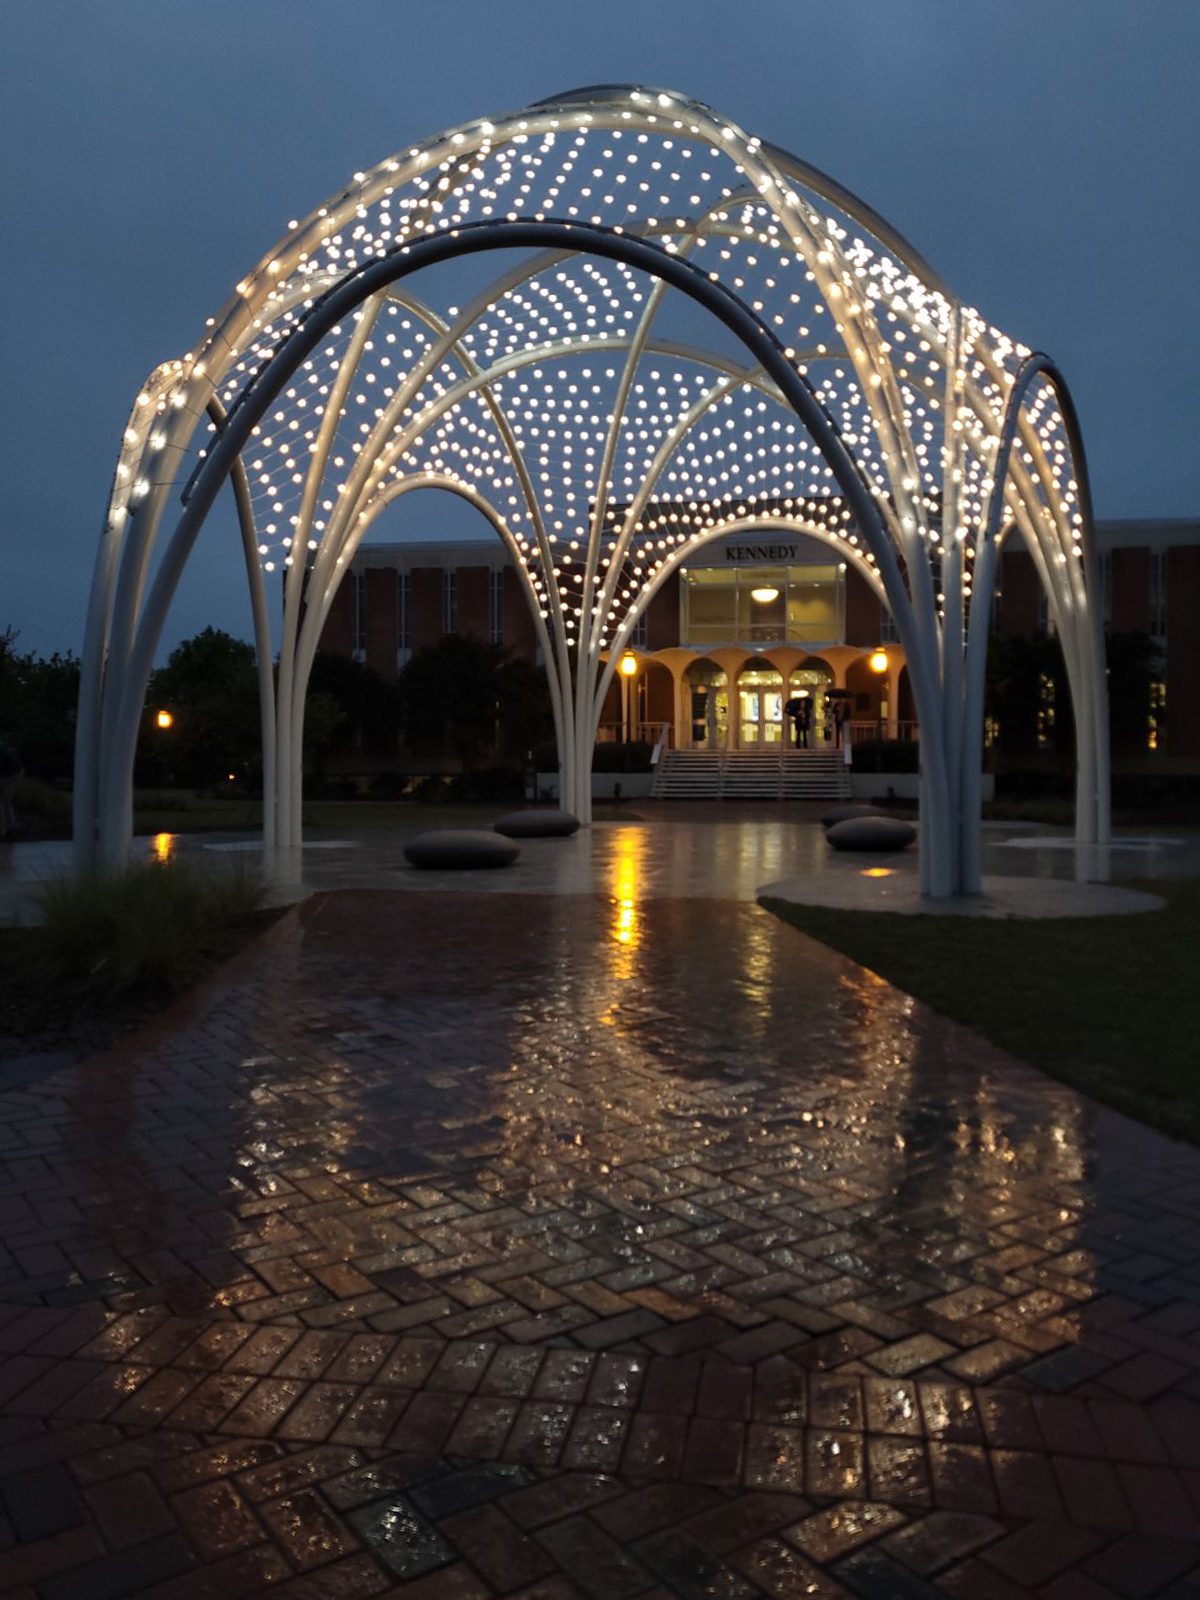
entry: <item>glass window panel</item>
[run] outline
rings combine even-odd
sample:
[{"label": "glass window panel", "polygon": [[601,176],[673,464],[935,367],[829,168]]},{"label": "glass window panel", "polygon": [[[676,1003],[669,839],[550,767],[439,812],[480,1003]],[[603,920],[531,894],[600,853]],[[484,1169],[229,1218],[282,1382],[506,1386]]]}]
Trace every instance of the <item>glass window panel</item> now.
[{"label": "glass window panel", "polygon": [[736,575],[717,569],[698,569],[684,574],[683,592],[685,599],[684,625],[682,643],[687,644],[702,644],[733,641],[737,637],[736,588]]},{"label": "glass window panel", "polygon": [[787,600],[787,636],[789,640],[802,643],[826,642],[840,638],[842,631],[840,618],[838,574],[836,566],[820,567],[791,568]]}]

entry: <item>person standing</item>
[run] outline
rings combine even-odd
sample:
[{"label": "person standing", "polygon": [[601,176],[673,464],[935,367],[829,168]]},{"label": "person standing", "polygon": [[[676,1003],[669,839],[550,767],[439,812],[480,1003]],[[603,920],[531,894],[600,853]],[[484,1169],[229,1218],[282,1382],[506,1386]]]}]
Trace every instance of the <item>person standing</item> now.
[{"label": "person standing", "polygon": [[805,720],[805,715],[807,708],[807,700],[799,696],[794,696],[787,701],[784,707],[785,714],[791,719],[793,730],[793,741],[796,748],[805,748],[807,744],[807,730]]},{"label": "person standing", "polygon": [[17,822],[14,801],[16,785],[24,770],[18,754],[8,742],[0,737],[0,840],[10,839],[17,833]]}]

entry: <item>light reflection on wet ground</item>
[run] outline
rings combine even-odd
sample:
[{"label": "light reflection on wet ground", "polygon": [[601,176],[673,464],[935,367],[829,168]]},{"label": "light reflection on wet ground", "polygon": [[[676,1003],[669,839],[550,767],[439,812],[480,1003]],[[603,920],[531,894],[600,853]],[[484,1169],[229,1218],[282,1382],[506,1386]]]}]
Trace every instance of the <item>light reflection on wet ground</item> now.
[{"label": "light reflection on wet ground", "polygon": [[[304,849],[274,863],[272,898],[285,904],[316,890],[360,887],[445,892],[576,894],[607,892],[623,861],[637,861],[637,898],[665,896],[752,900],[763,887],[784,879],[802,879],[818,901],[831,892],[848,903],[879,904],[913,894],[917,858],[911,851],[882,858],[839,855],[828,848],[816,817],[820,807],[640,803],[629,821],[599,823],[567,840],[523,840],[521,857],[513,868],[489,872],[417,872],[403,859],[403,844],[422,828],[406,823],[403,807],[397,807],[395,828],[312,837]],[[1200,876],[1200,833],[1183,829],[1119,830],[1112,851],[1076,850],[1068,831],[1018,824],[985,824],[983,862],[986,875],[1051,886]],[[32,915],[37,884],[67,871],[70,845],[49,841],[0,848],[0,923]],[[258,870],[258,855],[253,837],[162,833],[134,844],[150,860],[186,856],[213,870]]]},{"label": "light reflection on wet ground", "polygon": [[197,1310],[217,1305],[195,1262],[226,1251],[248,1315],[332,1316],[338,1299],[313,1271],[322,1260],[351,1263],[358,1291],[346,1314],[366,1328],[505,1338],[532,1308],[503,1282],[508,1275],[535,1277],[553,1330],[566,1337],[614,1315],[630,1315],[629,1338],[646,1338],[671,1321],[625,1291],[655,1287],[679,1315],[713,1314],[736,1327],[776,1324],[798,1341],[842,1329],[861,1358],[885,1372],[888,1348],[920,1337],[914,1364],[982,1378],[1035,1365],[1051,1352],[1090,1342],[1091,1310],[1113,1291],[1144,1301],[1195,1264],[1193,1245],[1170,1240],[1151,1279],[1128,1278],[1129,1238],[1158,1204],[1194,1204],[1200,1157],[1100,1109],[929,1013],[900,992],[748,905],[635,898],[633,856],[617,859],[609,897],[338,894],[293,916],[160,1043],[54,1079],[59,1105],[47,1197],[83,1188],[91,1198],[85,1217],[63,1235],[64,1273],[37,1281],[48,1297],[92,1276],[82,1265],[99,1248],[118,1260],[92,1291],[119,1306],[123,1291],[165,1293]]},{"label": "light reflection on wet ground", "polygon": [[[343,888],[299,906],[160,1026],[110,1054],[0,1093],[0,1351],[0,1494],[71,1450],[36,1492],[82,1543],[63,1554],[65,1595],[115,1578],[96,1527],[116,1503],[89,1490],[134,1470],[174,1561],[220,1592],[254,1506],[258,1582],[318,1564],[316,1593],[368,1593],[397,1579],[430,1593],[510,1594],[532,1572],[556,1595],[983,1594],[1045,1560],[1195,1575],[1200,1554],[1185,1468],[1198,1465],[1200,1157],[1042,1077],[746,901],[700,894],[716,880],[730,893],[813,852],[812,832],[635,825],[598,830],[527,893]],[[574,860],[592,893],[546,892]]]}]

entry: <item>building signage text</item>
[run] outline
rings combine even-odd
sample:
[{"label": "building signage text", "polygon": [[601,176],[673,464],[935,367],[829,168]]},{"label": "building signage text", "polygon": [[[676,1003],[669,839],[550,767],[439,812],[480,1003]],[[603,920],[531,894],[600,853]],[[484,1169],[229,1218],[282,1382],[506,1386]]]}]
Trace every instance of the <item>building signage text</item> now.
[{"label": "building signage text", "polygon": [[745,545],[725,548],[725,558],[727,562],[788,562],[798,555],[797,547],[792,544],[776,544]]}]

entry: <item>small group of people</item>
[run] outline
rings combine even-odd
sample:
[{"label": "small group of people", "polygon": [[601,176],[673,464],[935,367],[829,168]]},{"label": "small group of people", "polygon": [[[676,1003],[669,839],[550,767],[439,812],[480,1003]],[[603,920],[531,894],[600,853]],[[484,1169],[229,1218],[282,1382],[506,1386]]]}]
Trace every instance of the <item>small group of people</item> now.
[{"label": "small group of people", "polygon": [[823,712],[817,715],[817,727],[814,729],[814,699],[805,692],[786,701],[784,712],[792,721],[794,744],[797,749],[810,748],[810,737],[820,737],[823,732],[823,742],[837,748],[841,748],[846,711],[840,699],[831,695],[824,696]]}]

